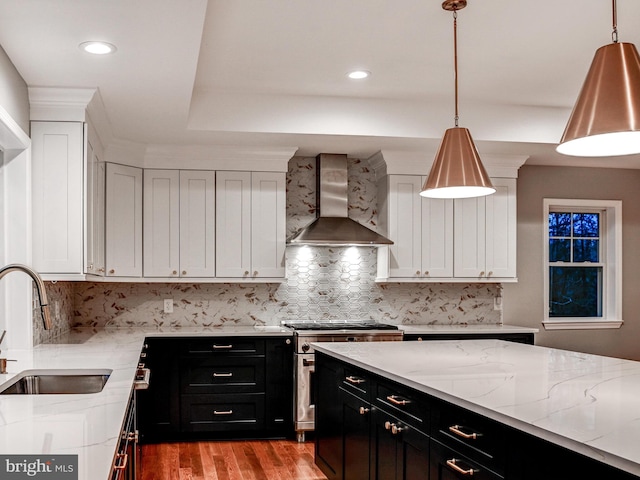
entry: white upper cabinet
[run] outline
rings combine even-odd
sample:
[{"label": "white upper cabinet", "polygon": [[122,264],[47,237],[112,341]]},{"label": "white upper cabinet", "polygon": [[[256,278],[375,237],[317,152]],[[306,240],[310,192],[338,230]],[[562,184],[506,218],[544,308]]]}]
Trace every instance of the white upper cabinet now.
[{"label": "white upper cabinet", "polygon": [[85,239],[86,243],[85,250],[85,274],[105,276],[105,163],[101,161],[102,153],[99,142],[91,134],[90,127],[86,153],[86,189],[85,202],[86,208]]},{"label": "white upper cabinet", "polygon": [[142,277],[142,196],[143,178],[142,169],[118,164],[108,163],[106,168],[106,276],[129,277]]},{"label": "white upper cabinet", "polygon": [[180,277],[215,277],[215,171],[180,171]]},{"label": "white upper cabinet", "polygon": [[213,277],[215,273],[214,263],[215,241],[214,233],[215,207],[214,185],[215,173],[211,171],[188,171],[144,169],[144,277]]},{"label": "white upper cabinet", "polygon": [[33,260],[34,269],[43,274],[84,274],[84,219],[83,215],[84,187],[84,122],[49,122],[33,121],[31,125],[32,153]]},{"label": "white upper cabinet", "polygon": [[216,276],[221,277],[239,278],[248,280],[259,278],[284,278],[285,224],[286,205],[285,200],[285,174],[268,172],[236,172],[225,171],[216,173]]},{"label": "white upper cabinet", "polygon": [[389,236],[395,243],[389,247],[389,278],[421,279],[438,278],[447,278],[453,276],[453,247],[452,243],[453,227],[453,204],[451,200],[428,199],[419,195],[425,177],[410,175],[389,175],[388,180],[388,192],[387,219]]},{"label": "white upper cabinet", "polygon": [[455,277],[482,280],[516,278],[516,178],[492,178],[493,185],[497,188],[495,194],[484,197],[465,199],[456,199],[454,204],[455,216],[454,270]]}]

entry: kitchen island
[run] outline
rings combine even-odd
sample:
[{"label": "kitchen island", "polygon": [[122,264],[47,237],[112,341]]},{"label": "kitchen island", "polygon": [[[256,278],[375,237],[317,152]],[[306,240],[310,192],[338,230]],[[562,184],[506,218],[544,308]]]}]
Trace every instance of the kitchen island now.
[{"label": "kitchen island", "polygon": [[[380,429],[406,433],[420,431],[424,434],[423,445],[430,439],[432,446],[458,436],[437,424],[451,410],[485,426],[485,442],[489,439],[488,430],[495,430],[498,447],[488,446],[486,455],[480,459],[500,478],[531,478],[513,475],[514,469],[509,470],[510,454],[516,454],[533,466],[550,461],[535,451],[522,452],[525,446],[548,445],[560,452],[556,460],[562,460],[562,452],[574,452],[596,465],[610,466],[624,478],[640,475],[640,362],[605,357],[495,340],[450,341],[352,344],[344,343],[315,343],[319,390],[330,388],[323,383],[330,377],[324,373],[323,363],[334,360],[344,370],[345,380],[337,382],[346,399],[344,410],[349,410],[348,403],[367,402],[359,412],[376,414],[380,411],[394,414],[398,420],[385,421]],[[360,427],[370,429],[372,448],[381,446],[381,441],[374,428],[362,423]],[[382,387],[402,390],[403,395],[385,396]],[[463,453],[484,450],[458,442]],[[321,418],[328,410],[319,400],[316,413]],[[416,410],[404,412],[397,405],[414,396],[402,406],[411,406]],[[508,443],[514,439],[534,439],[515,446]],[[461,425],[462,435],[473,436],[472,432]],[[322,447],[325,437],[318,431],[318,444]],[[418,451],[419,442],[414,441],[411,452]],[[359,431],[360,444],[358,448],[362,448],[363,429]],[[328,429],[328,439],[337,431]],[[334,478],[342,478],[339,471]],[[355,456],[353,449],[348,455]]]}]

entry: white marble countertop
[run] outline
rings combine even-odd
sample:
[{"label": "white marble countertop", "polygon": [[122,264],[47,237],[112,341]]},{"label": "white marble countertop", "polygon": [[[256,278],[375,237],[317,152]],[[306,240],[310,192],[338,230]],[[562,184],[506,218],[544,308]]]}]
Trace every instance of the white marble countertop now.
[{"label": "white marble countertop", "polygon": [[172,329],[153,328],[89,329],[79,329],[57,338],[55,344],[43,344],[29,350],[2,350],[2,357],[18,361],[8,363],[8,374],[0,374],[0,389],[21,371],[36,369],[109,369],[113,370],[102,391],[94,394],[54,395],[0,395],[0,451],[4,454],[78,454],[78,480],[108,480],[110,473],[144,338],[150,336],[225,336],[274,335],[291,334],[290,330],[277,327],[260,327],[238,326],[234,327],[203,327]]},{"label": "white marble countertop", "polygon": [[475,325],[467,324],[445,325],[415,325],[398,325],[399,329],[403,330],[407,334],[431,334],[435,335],[456,334],[501,334],[524,333],[538,333],[540,329],[534,328],[524,327],[500,324],[483,324]]},{"label": "white marble countertop", "polygon": [[316,343],[315,349],[421,391],[629,472],[640,476],[640,362],[605,357],[496,340],[465,340],[460,341],[342,343]]}]

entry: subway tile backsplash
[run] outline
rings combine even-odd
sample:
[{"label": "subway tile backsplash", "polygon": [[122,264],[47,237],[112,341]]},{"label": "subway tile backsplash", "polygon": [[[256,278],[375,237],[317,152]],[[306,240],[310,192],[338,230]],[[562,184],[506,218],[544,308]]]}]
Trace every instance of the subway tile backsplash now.
[{"label": "subway tile backsplash", "polygon": [[[47,283],[47,289],[52,303],[58,301],[58,318],[54,319],[56,327],[53,333],[44,332],[38,322],[34,320],[34,343],[40,343],[72,326],[90,326],[94,327],[140,325],[183,326],[206,325],[276,325],[286,319],[340,319],[373,320],[396,324],[501,324],[501,312],[493,309],[494,298],[501,296],[501,284],[463,284],[375,283],[376,267],[376,247],[314,247],[290,246],[286,253],[287,279],[281,284],[210,284],[69,282]],[[287,180],[287,235],[291,235],[315,218],[315,158],[294,157],[290,162]],[[376,179],[366,162],[349,158],[349,216],[377,231]],[[164,314],[163,299],[173,299],[175,312]]]}]

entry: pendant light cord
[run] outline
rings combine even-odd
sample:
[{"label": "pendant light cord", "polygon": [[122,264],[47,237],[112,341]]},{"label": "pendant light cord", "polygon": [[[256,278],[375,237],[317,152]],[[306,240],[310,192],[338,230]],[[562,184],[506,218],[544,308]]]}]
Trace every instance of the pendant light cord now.
[{"label": "pendant light cord", "polygon": [[454,78],[455,114],[454,119],[455,123],[455,128],[459,126],[458,96],[458,65],[457,42],[457,11],[454,6],[453,15],[453,20],[454,42]]},{"label": "pendant light cord", "polygon": [[612,40],[614,43],[618,43],[617,17],[617,13],[616,0],[612,0],[612,23],[613,27],[612,36]]}]

